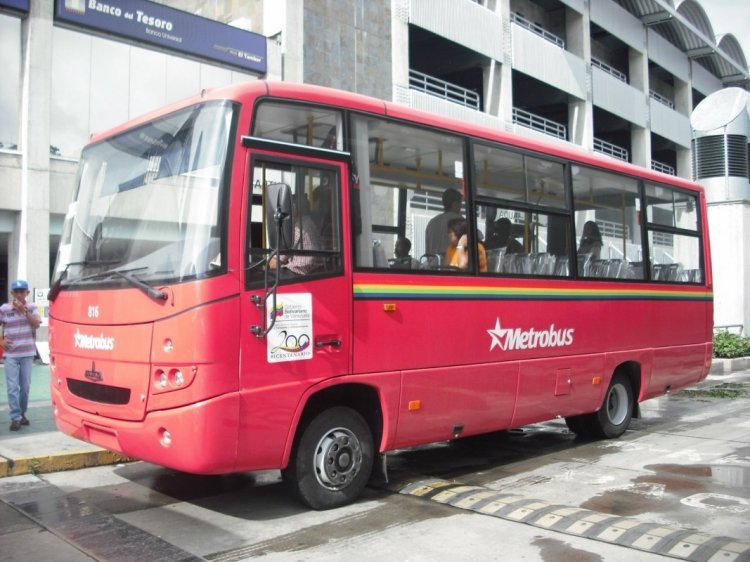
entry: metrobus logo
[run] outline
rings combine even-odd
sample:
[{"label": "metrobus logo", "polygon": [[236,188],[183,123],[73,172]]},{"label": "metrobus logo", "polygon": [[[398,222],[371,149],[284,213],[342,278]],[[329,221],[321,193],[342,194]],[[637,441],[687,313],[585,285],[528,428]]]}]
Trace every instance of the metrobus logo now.
[{"label": "metrobus logo", "polygon": [[497,317],[495,327],[486,331],[491,336],[490,351],[497,347],[504,351],[519,349],[523,350],[541,348],[566,347],[572,345],[574,340],[574,328],[557,328],[552,323],[547,329],[541,330],[533,328],[526,330],[519,328],[503,328],[499,319]]},{"label": "metrobus logo", "polygon": [[78,329],[74,335],[74,347],[79,349],[113,351],[115,346],[115,337],[107,337],[101,334],[99,336],[84,334],[83,335]]}]

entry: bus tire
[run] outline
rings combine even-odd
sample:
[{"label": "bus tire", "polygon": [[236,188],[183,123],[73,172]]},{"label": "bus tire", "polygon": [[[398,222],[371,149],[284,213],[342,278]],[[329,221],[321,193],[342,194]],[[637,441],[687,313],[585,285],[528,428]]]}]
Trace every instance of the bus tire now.
[{"label": "bus tire", "polygon": [[294,449],[288,466],[282,473],[284,480],[298,498],[311,509],[322,510],[343,506],[353,502],[360,496],[371,475],[374,455],[372,432],[363,417],[354,409],[339,406],[324,411],[315,416],[304,429]]},{"label": "bus tire", "polygon": [[584,414],[586,415],[569,416],[564,419],[569,430],[576,434],[578,437],[585,438],[589,438],[593,437],[590,430],[590,419],[589,421],[590,414]]},{"label": "bus tire", "polygon": [[623,372],[615,372],[607,391],[603,405],[596,414],[596,423],[594,429],[595,434],[604,438],[618,438],[627,430],[632,417],[634,406],[634,392],[630,379]]},{"label": "bus tire", "polygon": [[616,438],[621,436],[627,429],[630,423],[634,408],[634,391],[630,380],[623,372],[615,372],[606,393],[604,402],[599,410],[593,413],[570,417],[565,420],[568,428],[582,438]]}]

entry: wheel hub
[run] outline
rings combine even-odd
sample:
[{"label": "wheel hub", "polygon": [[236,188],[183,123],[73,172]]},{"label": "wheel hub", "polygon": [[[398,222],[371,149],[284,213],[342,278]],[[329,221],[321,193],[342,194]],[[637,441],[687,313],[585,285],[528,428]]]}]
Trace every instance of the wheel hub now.
[{"label": "wheel hub", "polygon": [[320,440],[316,449],[315,459],[316,475],[320,484],[330,489],[339,490],[349,485],[359,472],[362,462],[362,453],[359,441],[352,432],[344,428],[337,428],[329,432]]},{"label": "wheel hub", "polygon": [[628,412],[628,402],[627,391],[620,385],[615,385],[611,389],[607,399],[607,414],[610,421],[613,425],[620,425],[625,419]]}]

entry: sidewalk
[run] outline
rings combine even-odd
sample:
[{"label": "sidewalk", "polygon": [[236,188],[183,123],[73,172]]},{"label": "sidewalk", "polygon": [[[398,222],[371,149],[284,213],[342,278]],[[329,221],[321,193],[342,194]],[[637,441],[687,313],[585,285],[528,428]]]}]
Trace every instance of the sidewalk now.
[{"label": "sidewalk", "polygon": [[50,396],[50,374],[48,365],[37,365],[33,366],[29,407],[26,415],[32,425],[22,427],[20,431],[14,432],[9,431],[10,419],[7,401],[4,367],[0,364],[0,477],[53,472],[117,463],[128,460],[118,454],[70,437],[57,430],[54,419]]}]

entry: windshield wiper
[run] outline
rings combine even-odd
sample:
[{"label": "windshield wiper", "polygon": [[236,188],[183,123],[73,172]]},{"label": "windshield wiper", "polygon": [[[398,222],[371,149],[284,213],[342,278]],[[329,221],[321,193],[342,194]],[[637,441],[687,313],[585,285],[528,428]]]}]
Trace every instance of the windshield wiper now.
[{"label": "windshield wiper", "polygon": [[92,265],[113,265],[120,262],[122,260],[102,260],[98,261],[92,260],[84,260],[82,261],[71,262],[66,265],[61,273],[54,282],[48,294],[48,299],[51,303],[56,299],[62,288],[62,283],[67,277],[68,268],[77,265],[83,265],[87,266]]},{"label": "windshield wiper", "polygon": [[[71,285],[77,284],[82,282],[109,277],[113,275],[119,276],[127,281],[132,285],[140,289],[150,297],[156,300],[166,300],[168,297],[168,293],[153,287],[133,276],[131,272],[148,269],[148,265],[129,269],[109,270],[86,276],[76,280],[71,281]],[[82,262],[75,262],[67,265],[79,264],[98,265],[108,263],[104,261],[84,261]],[[119,263],[119,259],[111,263]],[[57,293],[53,294],[56,298]],[[67,267],[63,274],[67,271]]]},{"label": "windshield wiper", "polygon": [[[111,272],[121,277],[143,291],[150,297],[156,300],[166,300],[169,294],[165,291],[157,289],[138,279],[128,272],[135,270],[112,270]],[[137,269],[143,269],[142,267]]]}]

